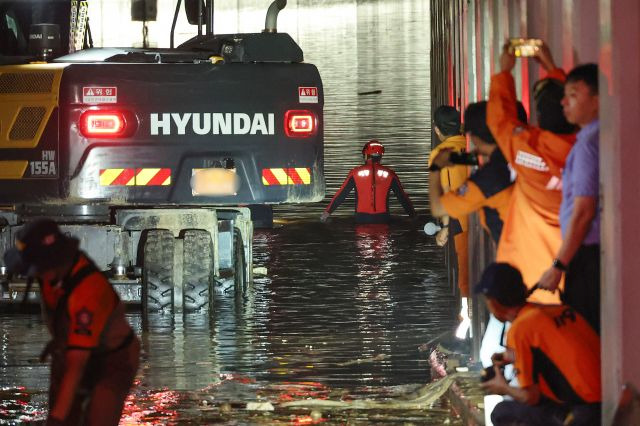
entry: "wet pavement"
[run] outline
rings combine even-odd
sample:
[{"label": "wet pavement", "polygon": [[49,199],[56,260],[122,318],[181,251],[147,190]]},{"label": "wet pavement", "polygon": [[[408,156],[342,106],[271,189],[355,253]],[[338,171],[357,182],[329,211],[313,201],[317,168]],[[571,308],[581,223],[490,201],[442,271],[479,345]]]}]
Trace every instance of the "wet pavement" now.
[{"label": "wet pavement", "polygon": [[[406,400],[430,380],[429,367],[420,345],[453,328],[455,320],[455,301],[447,285],[443,252],[421,230],[424,220],[415,222],[400,216],[393,225],[356,226],[350,216],[354,205],[349,199],[326,225],[316,220],[329,199],[320,204],[276,207],[274,229],[255,231],[254,266],[267,268],[266,276],[258,277],[244,299],[235,300],[232,294],[217,297],[214,313],[155,317],[145,333],[139,312],[128,314],[143,342],[143,359],[135,388],[126,406],[122,424],[369,424],[404,423],[440,425],[452,421],[446,400],[439,399],[419,409],[372,408],[363,410],[325,408],[284,408],[284,403],[311,398],[337,402]],[[426,161],[430,143],[428,76],[428,0],[292,2],[282,14],[280,28],[291,33],[304,49],[306,60],[317,65],[325,83],[325,168],[328,197],[338,188],[349,169],[361,162],[360,147],[370,138],[379,138],[388,149],[383,162],[395,169],[420,212],[427,211]],[[0,315],[0,423],[41,418],[46,411],[47,368],[35,360],[48,337],[38,315]],[[271,403],[276,411],[247,410],[247,403]],[[402,214],[397,202],[391,201],[395,213]]]}]

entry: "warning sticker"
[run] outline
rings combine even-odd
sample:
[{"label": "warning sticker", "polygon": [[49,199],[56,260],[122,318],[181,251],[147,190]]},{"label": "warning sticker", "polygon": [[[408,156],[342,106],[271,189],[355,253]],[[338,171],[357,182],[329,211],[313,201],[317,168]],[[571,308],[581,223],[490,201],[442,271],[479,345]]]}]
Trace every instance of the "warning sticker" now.
[{"label": "warning sticker", "polygon": [[299,103],[318,103],[318,91],[317,87],[299,87]]},{"label": "warning sticker", "polygon": [[83,103],[92,103],[96,104],[113,103],[117,102],[117,87],[83,87]]}]

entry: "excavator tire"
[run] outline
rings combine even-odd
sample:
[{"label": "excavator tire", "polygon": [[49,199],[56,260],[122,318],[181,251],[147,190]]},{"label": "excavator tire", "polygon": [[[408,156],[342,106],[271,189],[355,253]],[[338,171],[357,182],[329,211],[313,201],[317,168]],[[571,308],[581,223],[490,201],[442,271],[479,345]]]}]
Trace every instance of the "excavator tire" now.
[{"label": "excavator tire", "polygon": [[210,233],[203,230],[189,230],[184,233],[183,252],[183,307],[184,313],[188,313],[195,312],[207,307],[209,303],[209,289],[213,282],[214,269],[213,260],[213,246]]},{"label": "excavator tire", "polygon": [[166,230],[149,230],[146,235],[146,240],[144,245],[142,299],[142,305],[145,316],[149,313],[164,311],[173,312],[174,306],[173,268],[174,260],[174,239],[172,233]]}]

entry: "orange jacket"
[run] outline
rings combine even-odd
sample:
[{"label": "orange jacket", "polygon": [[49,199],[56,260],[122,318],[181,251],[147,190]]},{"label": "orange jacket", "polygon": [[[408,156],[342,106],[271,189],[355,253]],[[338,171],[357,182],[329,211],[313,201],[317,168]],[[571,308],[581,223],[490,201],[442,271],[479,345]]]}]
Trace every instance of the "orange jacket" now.
[{"label": "orange jacket", "polygon": [[527,304],[520,311],[510,327],[507,337],[507,346],[515,352],[514,369],[517,373],[518,384],[522,388],[538,384],[542,395],[557,402],[575,404],[601,402],[600,340],[597,334],[582,316],[566,305],[554,306],[546,306]]},{"label": "orange jacket", "polygon": [[[455,191],[463,185],[468,177],[469,168],[464,165],[456,165],[448,167],[442,168],[441,173],[441,185],[442,189],[445,194],[450,191]],[[437,156],[439,152],[445,149],[452,149],[457,152],[465,150],[467,145],[466,138],[462,135],[458,135],[447,138],[432,150],[429,157],[428,166],[431,166],[433,159]],[[467,230],[468,226],[468,219],[466,215],[464,216],[456,217],[460,224],[463,232]]]},{"label": "orange jacket", "polygon": [[[497,252],[497,261],[509,263],[521,270],[524,281],[531,288],[550,266],[560,247],[562,241],[558,216],[562,197],[561,188],[562,169],[568,154],[575,141],[575,135],[558,135],[521,122],[517,119],[515,86],[513,78],[507,71],[492,76],[487,111],[487,123],[505,157],[517,174],[515,185]],[[543,303],[559,303],[559,296],[539,289],[528,300]]]}]

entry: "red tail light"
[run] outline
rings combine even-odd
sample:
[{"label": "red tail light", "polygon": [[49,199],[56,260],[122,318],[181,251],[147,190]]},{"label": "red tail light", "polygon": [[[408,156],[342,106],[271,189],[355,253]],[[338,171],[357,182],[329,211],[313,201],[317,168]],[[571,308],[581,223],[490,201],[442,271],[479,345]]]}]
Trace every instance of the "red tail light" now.
[{"label": "red tail light", "polygon": [[285,133],[289,137],[293,137],[302,138],[311,136],[317,134],[317,118],[314,112],[307,110],[290,110],[285,113],[284,124]]},{"label": "red tail light", "polygon": [[90,110],[84,112],[80,118],[80,132],[86,137],[115,137],[122,136],[127,129],[127,121],[124,113],[119,111],[110,111]]}]

